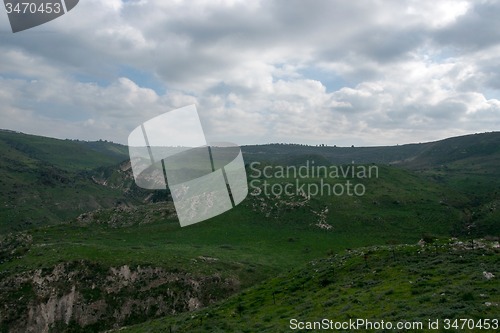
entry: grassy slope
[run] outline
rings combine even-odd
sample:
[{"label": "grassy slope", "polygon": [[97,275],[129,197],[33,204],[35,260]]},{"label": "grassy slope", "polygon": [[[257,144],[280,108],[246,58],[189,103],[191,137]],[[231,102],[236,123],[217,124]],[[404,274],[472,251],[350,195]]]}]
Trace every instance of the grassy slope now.
[{"label": "grassy slope", "polygon": [[473,235],[496,235],[500,234],[500,185],[500,132],[494,132],[447,139],[435,143],[424,152],[412,160],[401,164],[408,168],[433,181],[440,183],[453,190],[462,193],[468,197],[468,201],[462,208],[466,220],[462,229]]},{"label": "grassy slope", "polygon": [[425,151],[421,154],[408,161],[401,163],[401,166],[417,171],[432,178],[437,181],[445,183],[451,187],[471,195],[479,195],[485,197],[490,194],[500,191],[500,170],[498,167],[500,164],[500,133],[496,132],[477,135],[471,135],[449,139],[437,142],[433,144]]},{"label": "grassy slope", "polygon": [[[405,171],[389,167],[380,167],[380,178],[365,181],[368,193],[363,197],[341,197],[319,196],[306,200],[302,197],[258,197],[250,196],[236,208],[212,219],[186,228],[180,228],[173,212],[172,203],[158,203],[134,208],[102,210],[89,214],[82,220],[60,225],[33,229],[25,232],[24,238],[31,241],[12,253],[10,249],[4,253],[4,261],[0,266],[0,276],[6,278],[14,274],[41,269],[50,270],[57,264],[83,260],[102,269],[127,265],[133,269],[137,267],[161,267],[168,271],[181,272],[197,275],[218,274],[225,278],[237,278],[243,290],[302,266],[314,259],[351,248],[390,243],[416,243],[425,232],[440,235],[448,235],[459,213],[452,208],[439,202],[444,200],[450,202],[462,200],[460,196],[450,195],[442,188]],[[315,225],[320,221],[333,226],[333,230],[322,230]],[[126,322],[133,325],[151,317],[129,318]],[[268,316],[262,321],[267,322],[275,320],[273,316]],[[19,289],[16,295],[30,298]],[[329,212],[321,215],[326,206]],[[283,280],[275,280],[280,284],[285,285]],[[285,178],[273,182],[285,182]],[[57,331],[65,331],[63,325]],[[318,182],[316,178],[307,182]],[[242,298],[248,292],[243,291]]]},{"label": "grassy slope", "polygon": [[[87,259],[105,262],[110,265],[151,263],[156,264],[171,264],[168,258],[181,257],[188,260],[201,255],[217,257],[229,261],[246,261],[276,269],[289,268],[323,255],[329,251],[378,244],[416,242],[426,233],[442,236],[449,235],[461,213],[450,205],[466,199],[457,194],[448,193],[445,188],[423,180],[405,171],[388,167],[380,167],[380,178],[364,180],[367,195],[360,197],[315,196],[308,200],[301,197],[248,196],[246,200],[234,209],[205,222],[181,229],[173,212],[173,204],[161,203],[126,210],[115,209],[98,211],[88,222],[75,222],[29,231],[33,236],[32,250],[23,258],[1,266],[0,270],[8,270],[15,267],[29,269],[74,259]],[[321,219],[321,212],[326,208],[323,221],[332,226],[332,230],[322,230],[316,225]],[[319,179],[310,179],[306,182],[317,183]],[[114,228],[114,224],[127,226]],[[341,180],[324,180],[333,183]],[[279,183],[292,180],[280,179]]]},{"label": "grassy slope", "polygon": [[496,235],[500,234],[500,167],[500,132],[492,132],[479,134],[456,137],[434,142],[387,147],[350,148],[334,147],[316,147],[292,145],[268,145],[243,147],[247,163],[266,160],[274,164],[297,165],[313,160],[317,161],[317,165],[349,163],[353,160],[357,163],[375,163],[390,164],[398,168],[404,168],[420,175],[426,180],[426,187],[430,183],[439,184],[452,196],[456,193],[460,193],[467,199],[450,204],[460,211],[462,224],[456,226],[456,232],[467,233],[473,236]]},{"label": "grassy slope", "polygon": [[12,159],[27,162],[41,161],[52,165],[62,170],[73,171],[90,170],[98,167],[116,164],[125,160],[128,158],[128,150],[126,146],[111,143],[102,141],[98,142],[86,142],[80,141],[64,140],[0,130],[0,142],[2,143],[1,150],[2,156]]},{"label": "grassy slope", "polygon": [[[33,237],[32,243],[23,254],[9,259],[0,265],[2,276],[37,268],[50,267],[58,263],[82,259],[108,266],[131,265],[150,265],[191,272],[207,272],[216,271],[228,276],[237,276],[245,286],[251,286],[284,271],[292,270],[314,259],[349,248],[394,243],[416,243],[424,233],[446,236],[457,229],[456,224],[467,218],[463,210],[471,196],[450,189],[450,182],[437,179],[427,172],[438,172],[433,167],[423,171],[423,175],[388,166],[380,166],[378,179],[355,180],[366,185],[367,191],[364,197],[332,196],[314,197],[303,204],[304,199],[299,196],[289,197],[249,197],[235,209],[205,222],[186,228],[180,228],[167,204],[157,204],[126,210],[102,210],[86,223],[76,222],[47,227],[38,227],[26,232]],[[15,207],[2,206],[0,221],[12,218],[12,214],[45,218],[49,217],[71,219],[78,212],[71,209],[91,210],[87,207],[78,207],[79,200],[98,203],[97,208],[109,199],[116,200],[118,192],[102,186],[91,185],[84,179],[73,178],[80,174],[60,161],[50,164],[41,159],[42,152],[28,153],[26,148],[16,148],[7,142],[0,140],[0,148],[7,152],[11,160],[2,159],[0,172],[5,172],[2,182],[4,204],[18,203]],[[490,221],[490,234],[497,235],[499,224],[495,209],[483,212]],[[322,230],[315,226],[321,218],[320,213],[328,208],[323,220],[334,228],[329,231]],[[216,264],[199,260],[200,256],[218,258]],[[293,179],[271,179],[271,183],[293,182]],[[55,203],[71,199],[59,209]],[[276,317],[262,318],[262,322],[273,322]],[[305,183],[318,183],[319,179],[307,179]],[[332,184],[345,180],[325,179]],[[83,192],[84,196],[75,196],[75,191]],[[85,169],[93,166],[89,164],[78,166]],[[295,157],[296,163],[302,163],[303,159]],[[281,284],[291,276],[284,276]],[[491,163],[489,157],[483,164]],[[244,304],[242,309],[248,309],[248,304]],[[302,297],[314,292],[309,290]],[[318,155],[304,155],[313,158]],[[244,310],[242,316],[249,313]],[[464,160],[453,160],[458,163]]]},{"label": "grassy slope", "polygon": [[[347,249],[390,243],[416,243],[424,233],[448,236],[458,213],[448,206],[441,204],[439,200],[458,201],[464,199],[459,196],[449,196],[444,189],[431,183],[427,184],[422,179],[405,171],[388,167],[380,167],[380,178],[365,181],[368,193],[363,197],[341,197],[319,196],[306,200],[301,197],[258,197],[250,196],[236,208],[211,220],[185,228],[179,228],[171,203],[158,203],[139,207],[102,210],[89,214],[81,220],[59,225],[33,229],[24,233],[32,237],[30,243],[11,256],[7,255],[0,267],[0,276],[6,277],[15,274],[42,268],[50,269],[59,263],[83,260],[105,268],[127,265],[133,268],[139,266],[162,267],[170,271],[185,272],[195,274],[219,274],[223,277],[238,278],[242,288],[251,287],[285,272],[291,271],[317,258]],[[333,226],[333,230],[323,230],[315,226],[321,218],[317,213],[323,211],[326,206],[329,210],[323,221]],[[130,323],[139,323],[142,319],[130,319]],[[215,258],[217,261],[207,261],[202,258]],[[264,322],[274,320],[271,315]],[[283,182],[288,180],[280,179],[273,182]],[[318,182],[316,178],[307,182]]]},{"label": "grassy slope", "polygon": [[0,154],[2,158],[0,162],[0,234],[10,231],[21,230],[37,226],[61,222],[76,217],[80,213],[102,207],[111,207],[120,202],[127,201],[122,190],[99,185],[92,181],[89,170],[99,167],[113,165],[126,159],[126,153],[123,146],[103,142],[89,143],[61,140],[4,131],[0,131]]},{"label": "grassy slope", "polygon": [[307,156],[313,154],[321,155],[331,163],[338,164],[350,163],[354,161],[357,163],[371,163],[386,164],[397,161],[401,161],[415,156],[426,150],[430,146],[429,142],[424,144],[410,144],[398,146],[362,147],[336,147],[328,146],[322,147],[280,144],[276,144],[249,146],[243,146],[242,150],[245,156],[245,161],[249,163],[255,161],[260,161],[264,160],[279,164],[289,165],[295,163],[298,156]]},{"label": "grassy slope", "polygon": [[359,163],[398,164],[416,170],[427,169],[441,166],[441,165],[474,157],[479,159],[482,157],[493,158],[492,162],[498,159],[500,152],[500,132],[491,132],[478,134],[455,137],[433,142],[414,144],[407,144],[395,146],[363,147],[337,147],[327,146],[323,147],[280,144],[272,144],[251,146],[243,146],[242,149],[247,163],[255,161],[267,161],[277,164],[291,165],[296,162],[298,156],[319,155],[325,158],[333,164]]},{"label": "grassy slope", "polygon": [[[418,321],[426,324],[428,320],[465,318],[480,319],[499,319],[500,313],[498,287],[498,279],[485,279],[483,272],[498,272],[500,268],[498,258],[499,250],[492,248],[492,243],[476,244],[474,251],[453,241],[424,247],[404,245],[390,247],[384,246],[371,247],[339,253],[328,258],[313,261],[305,266],[282,274],[253,287],[221,303],[196,312],[152,321],[120,330],[122,332],[274,332],[289,331],[290,319],[295,318],[301,321],[319,321],[326,318],[336,321],[347,321],[359,318],[375,321]],[[473,332],[478,330],[458,329],[447,332]],[[496,330],[483,330],[492,332]]]},{"label": "grassy slope", "polygon": [[[131,186],[119,183],[124,181],[112,166],[127,158],[127,147],[108,142],[87,142],[60,140],[0,130],[0,153],[3,157],[0,163],[0,233],[60,222],[74,217],[83,211],[113,206],[128,199],[123,197],[123,188]],[[500,133],[486,133],[479,135],[464,136],[431,143],[384,147],[357,148],[317,147],[286,145],[244,146],[243,151],[247,163],[257,160],[288,165],[301,165],[307,160],[315,160],[317,165],[351,163],[369,163],[376,162],[384,164],[405,161],[399,164],[422,174],[433,182],[442,183],[453,191],[457,190],[467,195],[470,202],[459,207],[466,214],[473,215],[479,226],[477,234],[494,234],[496,230],[493,222],[498,216],[498,202],[500,198],[500,171],[497,167],[500,163]],[[116,184],[115,189],[98,185],[91,181],[91,175],[105,178]]]}]

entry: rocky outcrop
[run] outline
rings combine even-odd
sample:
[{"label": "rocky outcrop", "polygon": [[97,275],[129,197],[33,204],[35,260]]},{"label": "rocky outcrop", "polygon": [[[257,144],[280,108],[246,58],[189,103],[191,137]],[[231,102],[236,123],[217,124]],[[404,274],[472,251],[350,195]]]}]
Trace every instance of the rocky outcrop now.
[{"label": "rocky outcrop", "polygon": [[107,268],[87,261],[79,261],[58,264],[50,269],[40,269],[15,275],[0,280],[0,328],[7,328],[7,332],[49,332],[66,331],[79,328],[87,328],[97,331],[140,322],[152,318],[181,312],[192,311],[229,296],[239,290],[238,279],[224,278],[219,275],[194,275],[190,273],[173,271],[158,267],[124,266]]},{"label": "rocky outcrop", "polygon": [[76,223],[85,224],[100,224],[109,226],[113,228],[117,228],[153,223],[159,220],[173,220],[177,217],[174,206],[172,202],[160,202],[158,203],[153,203],[146,206],[127,207],[127,206],[116,207],[111,209],[100,209],[93,211],[84,213],[77,217]]},{"label": "rocky outcrop", "polygon": [[33,240],[31,235],[24,232],[18,233],[10,233],[4,236],[0,236],[0,264],[16,259],[23,257],[29,250],[32,244]]}]

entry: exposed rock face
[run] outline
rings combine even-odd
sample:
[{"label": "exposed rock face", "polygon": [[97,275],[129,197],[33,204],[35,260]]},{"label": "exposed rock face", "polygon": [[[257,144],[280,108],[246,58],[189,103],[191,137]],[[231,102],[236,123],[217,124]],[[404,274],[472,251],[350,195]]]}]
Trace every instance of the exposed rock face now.
[{"label": "exposed rock face", "polygon": [[75,291],[75,286],[73,286],[70,293],[59,297],[55,295],[51,295],[49,299],[46,303],[42,303],[35,306],[30,306],[28,312],[28,317],[27,324],[24,328],[26,332],[48,332],[51,325],[59,321],[69,324],[69,323],[72,318],[75,305],[75,300],[77,299],[77,295]]},{"label": "exposed rock face", "polygon": [[197,309],[224,298],[238,291],[240,285],[236,279],[224,278],[218,275],[198,276],[181,272],[169,272],[163,268],[153,267],[132,267],[126,266],[106,268],[87,261],[80,261],[59,264],[48,270],[36,270],[16,275],[0,280],[0,329],[5,328],[10,332],[35,332],[64,331],[84,327],[97,331],[140,322],[150,318]]},{"label": "exposed rock face", "polygon": [[77,223],[84,224],[104,224],[114,228],[153,223],[159,219],[166,220],[175,220],[177,217],[174,206],[172,202],[161,202],[159,203],[150,204],[146,207],[142,206],[132,207],[123,206],[110,209],[99,209],[81,214],[76,220]]}]

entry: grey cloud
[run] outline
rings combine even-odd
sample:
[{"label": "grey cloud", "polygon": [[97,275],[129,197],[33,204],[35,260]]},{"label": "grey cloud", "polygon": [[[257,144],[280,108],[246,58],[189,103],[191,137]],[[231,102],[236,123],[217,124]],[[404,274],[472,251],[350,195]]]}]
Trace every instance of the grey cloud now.
[{"label": "grey cloud", "polygon": [[500,2],[496,1],[489,1],[481,3],[477,2],[472,2],[473,7],[466,13],[458,18],[454,23],[436,31],[434,35],[435,40],[441,44],[448,44],[453,45],[467,51],[475,51],[495,45],[500,44],[500,20],[498,19],[500,14]]},{"label": "grey cloud", "polygon": [[[484,76],[485,76],[485,80],[484,81],[485,85],[491,88],[496,89],[500,94],[500,64],[498,63],[492,64],[494,63],[484,63],[479,69]],[[500,58],[496,60],[500,61]]]},{"label": "grey cloud", "polygon": [[[359,137],[359,142],[374,142],[380,134],[383,140],[400,137],[402,131],[422,134],[426,128],[433,133],[447,131],[455,133],[464,127],[463,119],[474,120],[477,129],[487,125],[478,118],[499,116],[499,110],[488,104],[471,114],[478,103],[464,93],[473,92],[480,96],[483,89],[500,89],[498,58],[491,50],[498,38],[498,4],[492,3],[477,4],[454,22],[437,28],[431,24],[436,15],[432,1],[389,1],[381,3],[350,1],[284,1],[238,2],[230,5],[213,2],[173,2],[157,1],[126,3],[120,9],[108,7],[108,2],[87,0],[49,27],[51,31],[1,37],[1,53],[7,55],[0,64],[0,73],[19,76],[17,83],[6,83],[10,89],[19,85],[20,90],[7,89],[0,93],[0,100],[13,108],[32,110],[33,119],[56,119],[59,125],[66,119],[69,129],[84,123],[88,134],[93,127],[96,137],[105,135],[107,126],[117,126],[116,137],[123,137],[128,129],[152,116],[171,109],[193,103],[199,104],[200,116],[209,122],[209,129],[215,133],[233,133],[236,143],[240,137],[248,143],[272,141],[276,137],[297,141],[344,137]],[[132,74],[125,80],[122,66],[139,70],[161,80],[167,91],[163,96],[138,86]],[[323,76],[331,75],[339,82],[351,82],[351,90],[327,87],[309,78],[307,68],[321,68]],[[42,87],[36,91],[28,89],[30,80],[39,80]],[[47,98],[47,105],[34,103],[42,91]],[[449,46],[451,55],[444,57],[438,53],[443,46]],[[13,51],[23,55],[22,61],[16,61]],[[408,7],[416,7],[416,14],[408,14]],[[64,94],[64,99],[47,96]],[[139,103],[137,99],[149,99],[148,103]],[[52,113],[48,110],[51,102],[55,104]],[[87,83],[77,81],[84,75]],[[476,52],[462,52],[468,48]]]},{"label": "grey cloud", "polygon": [[394,27],[385,27],[387,28],[382,28],[377,31],[366,32],[358,38],[358,44],[359,51],[367,57],[374,59],[378,62],[385,63],[400,60],[406,56],[407,56],[408,52],[412,51],[419,47],[424,42],[424,34],[421,30],[416,28],[399,30],[395,30]]}]

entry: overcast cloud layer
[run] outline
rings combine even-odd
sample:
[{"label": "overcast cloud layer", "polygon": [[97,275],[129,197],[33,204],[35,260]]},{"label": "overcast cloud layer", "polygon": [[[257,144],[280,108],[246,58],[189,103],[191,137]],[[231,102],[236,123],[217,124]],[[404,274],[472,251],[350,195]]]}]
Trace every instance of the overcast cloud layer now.
[{"label": "overcast cloud layer", "polygon": [[11,33],[5,9],[0,10],[0,127],[59,138],[104,139],[125,143],[131,130],[144,121],[169,110],[195,103],[210,138],[244,144],[276,142],[321,143],[343,145],[383,145],[421,142],[470,133],[500,130],[500,1],[305,1],[287,0],[277,1],[199,0],[195,1],[135,0],[82,0],[71,12],[45,25],[15,34]]}]

